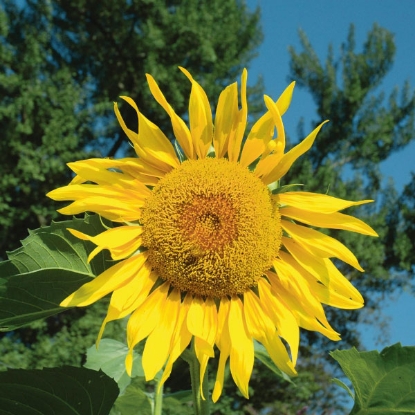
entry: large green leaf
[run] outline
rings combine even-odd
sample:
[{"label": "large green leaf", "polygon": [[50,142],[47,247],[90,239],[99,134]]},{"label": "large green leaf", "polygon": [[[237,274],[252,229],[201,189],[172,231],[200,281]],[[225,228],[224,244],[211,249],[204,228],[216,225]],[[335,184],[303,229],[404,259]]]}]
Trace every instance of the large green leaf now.
[{"label": "large green leaf", "polygon": [[18,415],[108,415],[118,395],[118,388],[116,382],[103,373],[88,369],[67,366],[59,368],[49,368],[41,370],[10,370],[6,372],[0,372],[0,415]]},{"label": "large green leaf", "polygon": [[117,399],[111,412],[111,415],[152,415],[154,403],[152,394],[146,393],[145,390],[145,380],[141,377],[135,377],[126,389],[124,394]]},{"label": "large green leaf", "polygon": [[381,351],[359,352],[354,348],[349,350],[331,352],[331,356],[339,363],[347,377],[351,380],[355,391],[355,403],[350,415],[370,415],[380,414],[391,415],[396,414],[403,415],[415,414],[415,347],[403,347],[398,343]]},{"label": "large green leaf", "polygon": [[102,272],[109,266],[113,264],[109,259],[108,253],[102,252],[95,257],[89,264],[86,259],[94,247],[92,243],[80,240],[69,233],[66,228],[73,228],[90,235],[96,235],[106,229],[98,216],[86,216],[85,219],[76,219],[55,223],[50,226],[31,231],[28,237],[22,241],[22,247],[8,254],[9,260],[0,263],[0,331],[12,330],[37,320],[60,312],[65,309],[58,305],[67,296],[95,276]]},{"label": "large green leaf", "polygon": [[[118,341],[111,339],[102,339],[97,350],[95,345],[87,350],[87,359],[84,366],[91,369],[97,370],[101,370],[116,381],[120,390],[120,394],[123,394],[125,389],[131,382],[131,377],[126,373],[125,360],[129,350],[126,345]],[[141,361],[141,356],[137,353],[133,351],[133,366],[132,377],[144,377],[144,373]]]}]

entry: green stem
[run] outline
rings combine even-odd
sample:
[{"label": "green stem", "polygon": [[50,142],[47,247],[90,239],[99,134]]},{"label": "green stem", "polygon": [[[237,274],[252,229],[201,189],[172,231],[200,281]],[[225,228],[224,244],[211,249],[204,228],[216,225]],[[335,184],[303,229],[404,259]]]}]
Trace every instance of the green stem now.
[{"label": "green stem", "polygon": [[202,400],[200,386],[200,365],[195,353],[194,347],[194,343],[192,343],[192,348],[184,351],[181,356],[189,365],[190,371],[191,381],[193,396],[195,415],[210,415],[209,404],[209,395],[208,376],[208,372],[207,367],[205,372],[202,384],[203,392],[203,396],[206,398]]},{"label": "green stem", "polygon": [[155,387],[154,398],[154,415],[162,415],[163,394],[163,385],[161,385],[158,381]]}]

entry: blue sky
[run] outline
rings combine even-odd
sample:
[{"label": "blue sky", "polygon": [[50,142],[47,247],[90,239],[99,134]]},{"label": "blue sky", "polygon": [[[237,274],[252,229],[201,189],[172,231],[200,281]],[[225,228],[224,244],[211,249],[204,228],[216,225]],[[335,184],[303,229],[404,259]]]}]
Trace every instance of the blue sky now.
[{"label": "blue sky", "polygon": [[[334,46],[334,53],[338,56],[341,43],[346,40],[350,24],[355,24],[356,49],[359,53],[368,33],[375,23],[393,32],[397,50],[394,65],[381,86],[387,97],[395,86],[401,87],[407,79],[415,89],[415,27],[414,23],[415,7],[415,0],[350,0],[344,1],[322,0],[293,0],[289,1],[273,0],[247,0],[250,9],[260,6],[262,13],[261,22],[265,38],[259,49],[259,53],[250,66],[249,77],[253,83],[260,74],[264,79],[266,94],[276,99],[287,85],[287,79],[289,72],[289,59],[288,46],[293,45],[297,51],[301,51],[298,33],[298,28],[304,30],[319,57],[324,60],[330,43]],[[415,345],[415,293],[405,293],[393,299],[386,299],[383,303],[385,315],[390,318],[389,338],[382,338],[380,328],[361,326],[363,342],[367,349],[381,348],[386,345],[400,341],[403,345]],[[393,155],[380,166],[385,178],[392,177],[398,190],[411,180],[410,171],[415,172],[415,140],[407,148]],[[304,90],[296,88],[290,109],[284,117],[287,132],[293,139],[297,138],[296,129],[299,118],[304,117],[306,131],[315,115],[315,106],[309,94]],[[375,340],[380,337],[383,341],[383,345],[377,345]]]}]

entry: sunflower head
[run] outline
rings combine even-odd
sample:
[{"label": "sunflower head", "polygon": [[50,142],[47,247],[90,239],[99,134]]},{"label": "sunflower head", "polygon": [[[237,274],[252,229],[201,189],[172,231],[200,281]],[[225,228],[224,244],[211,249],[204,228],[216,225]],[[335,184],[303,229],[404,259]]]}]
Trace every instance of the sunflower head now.
[{"label": "sunflower head", "polygon": [[143,243],[149,250],[149,263],[159,275],[181,291],[196,295],[208,296],[217,299],[227,296],[242,294],[247,290],[256,286],[257,282],[272,265],[272,261],[278,253],[281,241],[280,217],[277,203],[272,200],[270,192],[254,174],[236,163],[229,163],[226,159],[206,158],[202,160],[187,160],[178,168],[167,174],[154,189],[143,210],[142,223],[144,228]]},{"label": "sunflower head", "polygon": [[115,222],[117,226],[93,237],[74,230],[69,230],[78,238],[91,241],[97,246],[88,259],[107,248],[117,263],[63,300],[61,306],[86,306],[111,293],[110,305],[98,337],[99,342],[107,322],[128,316],[127,340],[130,351],[126,359],[127,371],[131,373],[133,348],[144,339],[143,366],[148,381],[164,366],[163,381],[170,375],[173,364],[193,339],[194,349],[201,366],[202,379],[209,359],[219,352],[218,370],[212,397],[216,402],[222,391],[226,364],[229,358],[231,375],[244,396],[248,397],[248,384],[254,361],[254,340],[262,343],[277,366],[287,374],[294,375],[299,343],[299,328],[317,331],[333,340],[340,338],[327,321],[322,304],[349,309],[363,307],[363,298],[334,265],[331,258],[336,258],[363,272],[354,254],[339,241],[314,229],[319,227],[346,230],[376,237],[374,230],[357,218],[338,212],[348,207],[371,202],[367,200],[354,202],[316,193],[281,191],[280,182],[295,161],[311,147],[324,122],[295,147],[286,152],[283,116],[290,105],[294,84],[289,85],[276,102],[265,96],[267,111],[245,136],[248,111],[246,93],[247,72],[243,70],[240,100],[236,83],[229,85],[220,95],[213,120],[209,101],[203,89],[184,68],[180,68],[192,85],[189,104],[189,126],[176,114],[151,76],[146,76],[153,96],[170,117],[176,142],[175,147],[162,131],[142,114],[131,98],[121,97],[138,112],[138,132],[126,126],[116,104],[115,113],[124,131],[134,147],[138,158],[110,159],[92,159],[68,164],[76,175],[69,185],[52,191],[47,195],[56,200],[68,200],[73,202],[59,212],[70,215],[90,211]]}]

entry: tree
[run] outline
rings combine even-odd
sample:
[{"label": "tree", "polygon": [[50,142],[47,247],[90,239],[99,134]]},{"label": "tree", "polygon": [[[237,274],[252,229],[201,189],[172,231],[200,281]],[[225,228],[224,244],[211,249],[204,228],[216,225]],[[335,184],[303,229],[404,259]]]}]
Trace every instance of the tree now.
[{"label": "tree", "polygon": [[7,2],[0,11],[0,128],[2,132],[2,139],[0,145],[0,258],[6,249],[15,248],[19,240],[25,236],[28,228],[34,229],[49,222],[51,217],[56,217],[54,204],[46,198],[45,193],[57,183],[63,183],[70,179],[65,163],[78,157],[86,157],[85,147],[91,137],[87,127],[90,115],[83,109],[85,97],[81,87],[73,81],[69,68],[54,68],[46,53],[50,38],[47,31],[39,31],[16,5]]}]

